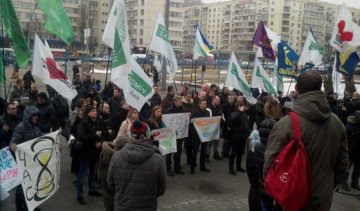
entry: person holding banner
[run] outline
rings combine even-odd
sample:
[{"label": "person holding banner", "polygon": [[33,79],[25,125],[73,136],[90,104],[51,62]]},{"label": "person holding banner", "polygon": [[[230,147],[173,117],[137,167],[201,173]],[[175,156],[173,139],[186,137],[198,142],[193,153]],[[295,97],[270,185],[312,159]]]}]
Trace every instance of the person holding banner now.
[{"label": "person holding banner", "polygon": [[[219,116],[223,116],[220,105],[220,97],[216,95],[212,97],[211,104],[208,105],[208,109],[212,110],[211,111],[211,117]],[[218,150],[219,140],[213,140],[209,142],[208,142],[207,146],[206,161],[210,162],[209,161],[209,160],[211,152],[211,148],[213,148],[214,153],[213,158],[217,160],[223,160],[223,158],[219,154]],[[221,123],[223,123],[223,119],[221,119]]]},{"label": "person holding banner", "polygon": [[[210,172],[210,170],[205,167],[205,159],[207,146],[207,142],[201,142],[201,141],[193,123],[190,124],[189,133],[189,140],[187,140],[191,143],[187,149],[187,150],[191,152],[191,160],[190,158],[191,164],[191,168],[190,172],[191,174],[195,174],[195,169],[196,165],[197,155],[199,151],[200,146],[201,146],[200,157],[200,170],[206,172]],[[195,118],[204,117],[210,117],[210,112],[205,108],[207,108],[207,104],[205,99],[203,99],[199,101],[199,109],[194,112],[191,116],[191,119]]]},{"label": "person holding banner", "polygon": [[[165,127],[165,126],[162,120],[162,110],[161,106],[157,105],[158,106],[154,106],[153,110],[152,110],[150,118],[148,122],[148,124],[150,128],[151,131],[156,129],[160,129]],[[153,144],[158,147],[159,147],[159,142],[155,140],[154,139]]]},{"label": "person holding banner", "polygon": [[[22,122],[21,122],[15,127],[12,138],[10,142],[10,147],[11,151],[15,153],[16,149],[16,145],[17,145],[41,136],[42,134],[39,127],[37,126],[39,117],[39,113],[40,111],[34,106],[27,106],[24,111],[23,118]],[[21,185],[19,185],[16,189],[15,204],[16,202],[16,210],[19,211],[27,210],[27,206],[23,190]],[[39,208],[37,208],[33,210],[37,210]]]},{"label": "person holding banner", "polygon": [[229,161],[229,173],[235,176],[237,174],[236,173],[234,169],[234,163],[236,157],[236,171],[242,172],[246,172],[241,166],[242,156],[244,152],[246,144],[246,141],[250,134],[249,122],[247,114],[246,115],[247,108],[241,104],[237,104],[236,107],[236,111],[231,113],[229,117],[229,121],[228,124],[230,128],[230,132],[231,146],[232,148]]}]

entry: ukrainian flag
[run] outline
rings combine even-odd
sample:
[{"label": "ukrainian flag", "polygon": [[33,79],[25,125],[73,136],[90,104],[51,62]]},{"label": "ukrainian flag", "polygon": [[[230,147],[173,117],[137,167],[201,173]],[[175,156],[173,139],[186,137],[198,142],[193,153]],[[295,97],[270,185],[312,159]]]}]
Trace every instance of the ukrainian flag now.
[{"label": "ukrainian flag", "polygon": [[213,48],[213,46],[209,44],[209,43],[205,37],[200,30],[199,26],[196,26],[196,35],[195,42],[193,50],[193,59],[197,59],[197,58],[201,57],[214,56],[210,53]]},{"label": "ukrainian flag", "polygon": [[336,51],[336,58],[337,56],[336,63],[336,70],[341,73],[346,75],[350,78],[352,78],[354,72],[358,63],[359,63],[360,59],[355,49],[353,48],[349,48],[344,51],[345,52],[339,53],[341,52]]}]

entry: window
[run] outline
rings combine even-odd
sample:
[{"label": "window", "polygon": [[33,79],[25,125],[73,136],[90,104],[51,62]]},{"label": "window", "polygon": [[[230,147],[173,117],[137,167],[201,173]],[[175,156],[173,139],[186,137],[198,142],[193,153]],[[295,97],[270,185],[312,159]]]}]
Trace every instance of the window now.
[{"label": "window", "polygon": [[143,29],[140,29],[140,35],[143,35]]},{"label": "window", "polygon": [[143,17],[144,13],[144,10],[141,10],[141,14]]},{"label": "window", "polygon": [[144,0],[141,0],[141,5],[144,5]]},{"label": "window", "polygon": [[140,21],[140,26],[143,26],[144,24],[144,20],[142,18]]}]

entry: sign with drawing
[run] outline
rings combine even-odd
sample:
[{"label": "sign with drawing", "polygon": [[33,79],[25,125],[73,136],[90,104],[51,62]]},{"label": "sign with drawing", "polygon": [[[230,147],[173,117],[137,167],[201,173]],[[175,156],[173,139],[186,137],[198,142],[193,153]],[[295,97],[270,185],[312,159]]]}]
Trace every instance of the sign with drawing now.
[{"label": "sign with drawing", "polygon": [[176,130],[176,137],[177,139],[184,138],[188,137],[190,113],[176,113],[172,114],[164,114],[162,115],[162,119],[166,127],[167,128],[171,128],[175,130]]},{"label": "sign with drawing", "polygon": [[163,128],[161,129],[157,129],[152,131],[151,133],[153,134],[157,134],[154,138],[154,139],[159,141],[159,150],[162,155],[177,152],[176,135],[174,130],[170,128]]},{"label": "sign with drawing", "polygon": [[21,177],[18,170],[18,167],[13,156],[12,155],[8,147],[6,147],[0,150],[0,183],[1,189],[4,193],[11,190],[12,189],[17,186],[21,183]]},{"label": "sign with drawing", "polygon": [[32,210],[50,198],[59,188],[60,174],[60,155],[58,135],[59,131],[50,133],[38,138],[17,145],[16,157],[20,175],[22,176],[22,186],[26,202],[29,210]]},{"label": "sign with drawing", "polygon": [[202,142],[206,142],[214,140],[219,140],[220,134],[220,123],[221,117],[219,116],[215,117],[210,117],[198,118],[194,118],[192,121],[198,134],[201,141]]}]

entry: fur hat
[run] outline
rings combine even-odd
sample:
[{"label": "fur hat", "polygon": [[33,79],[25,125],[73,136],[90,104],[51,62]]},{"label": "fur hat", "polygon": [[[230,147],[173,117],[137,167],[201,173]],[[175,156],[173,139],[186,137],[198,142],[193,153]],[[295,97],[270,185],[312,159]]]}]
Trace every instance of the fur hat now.
[{"label": "fur hat", "polygon": [[134,121],[130,129],[130,137],[135,140],[144,140],[150,137],[151,134],[149,126],[144,122],[137,120],[135,121]]}]

